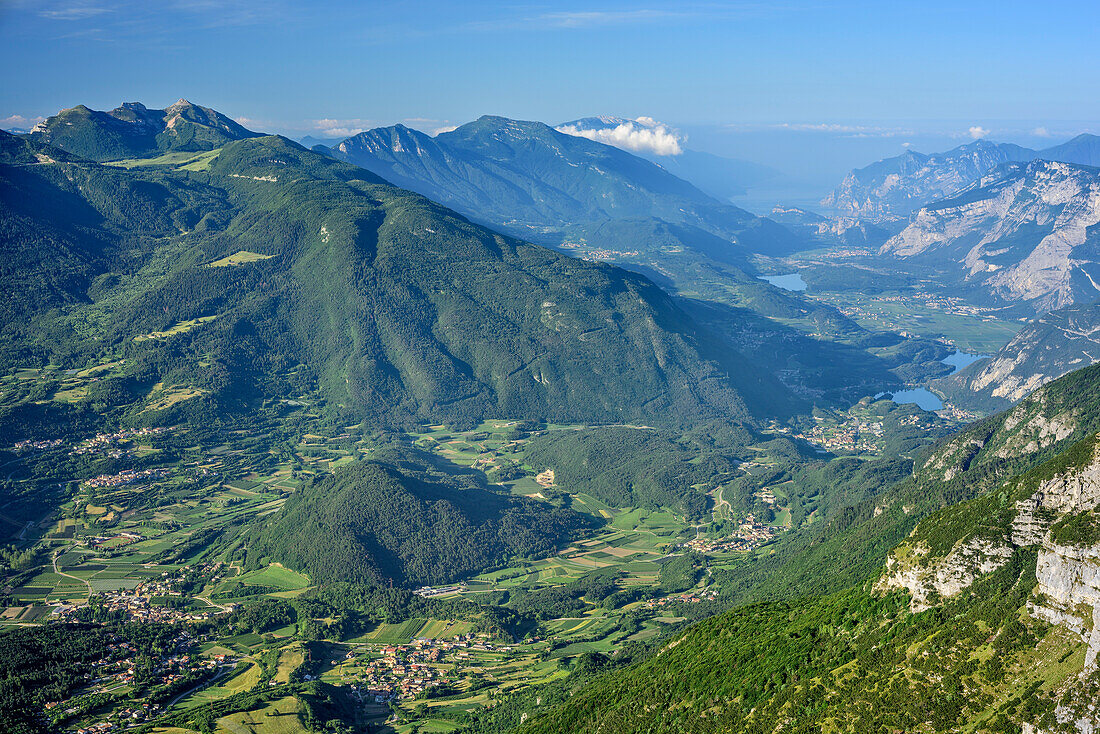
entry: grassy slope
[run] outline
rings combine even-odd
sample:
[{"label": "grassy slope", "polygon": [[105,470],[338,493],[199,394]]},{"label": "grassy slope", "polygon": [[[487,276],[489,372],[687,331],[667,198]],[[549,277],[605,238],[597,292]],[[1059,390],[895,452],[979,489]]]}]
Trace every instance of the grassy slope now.
[{"label": "grassy slope", "polygon": [[[1006,414],[983,421],[934,450],[914,477],[868,503],[881,511],[860,519],[858,511],[831,524],[831,531],[793,548],[760,579],[756,596],[788,597],[817,592],[831,595],[797,601],[773,601],[744,607],[696,626],[648,660],[576,689],[566,704],[547,711],[524,731],[585,732],[651,731],[771,731],[783,724],[784,731],[876,731],[882,729],[952,731],[984,721],[985,730],[1015,731],[1023,720],[1053,725],[1054,691],[1074,686],[1084,653],[1081,641],[1028,618],[1022,610],[1034,584],[1034,550],[1018,549],[1007,566],[979,580],[966,592],[921,614],[909,614],[904,595],[881,596],[870,590],[887,551],[933,508],[950,504],[921,523],[915,536],[941,553],[978,528],[1010,517],[1014,498],[1092,454],[1100,421],[1100,402],[1096,399],[1100,368],[1088,368],[1056,381]],[[1042,426],[1055,421],[1071,429],[1060,439],[1043,438]]]}]

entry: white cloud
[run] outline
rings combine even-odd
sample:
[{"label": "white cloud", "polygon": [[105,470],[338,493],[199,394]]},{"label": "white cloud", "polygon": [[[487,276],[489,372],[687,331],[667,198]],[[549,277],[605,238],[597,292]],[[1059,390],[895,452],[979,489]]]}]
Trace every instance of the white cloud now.
[{"label": "white cloud", "polygon": [[680,144],[684,138],[677,131],[651,118],[642,116],[633,120],[625,121],[614,127],[595,129],[580,129],[574,125],[563,125],[556,128],[559,132],[584,138],[634,152],[647,152],[660,156],[678,155],[683,152]]},{"label": "white cloud", "polygon": [[54,8],[40,11],[39,15],[48,19],[69,21],[80,20],[111,12],[109,8],[92,5],[84,2],[78,2],[67,6]]},{"label": "white cloud", "polygon": [[971,126],[968,130],[968,135],[973,139],[978,140],[986,137],[990,134],[990,130],[980,126]]},{"label": "white cloud", "polygon": [[509,18],[476,21],[463,25],[464,29],[483,31],[496,31],[521,29],[548,30],[570,30],[630,24],[639,24],[690,18],[692,14],[676,11],[647,9],[620,11],[602,11],[550,12],[534,15]]},{"label": "white cloud", "polygon": [[1047,129],[1046,127],[1040,126],[1033,129],[1031,133],[1033,136],[1046,138],[1048,137],[1052,137],[1051,133]]},{"label": "white cloud", "polygon": [[450,120],[435,118],[412,117],[410,118],[404,118],[401,122],[408,127],[424,132],[433,137],[444,132],[448,132],[457,128]]},{"label": "white cloud", "polygon": [[725,126],[728,130],[741,131],[780,130],[798,132],[825,133],[847,138],[882,138],[905,137],[914,135],[915,131],[909,128],[866,125],[858,125],[834,123],[796,123],[785,122],[781,123],[732,123]]},{"label": "white cloud", "polygon": [[312,129],[324,137],[336,138],[340,137],[344,138],[356,135],[378,125],[375,121],[360,118],[352,119],[335,119],[328,118],[311,121]]},{"label": "white cloud", "polygon": [[629,23],[650,22],[673,18],[682,17],[681,13],[659,10],[641,9],[624,11],[592,11],[547,13],[536,18],[534,22],[554,28],[578,28]]},{"label": "white cloud", "polygon": [[270,126],[266,122],[252,118],[242,116],[235,118],[235,122],[236,122],[244,127],[254,131],[258,131]]},{"label": "white cloud", "polygon": [[27,129],[44,120],[45,118],[41,116],[32,117],[30,118],[16,114],[4,118],[0,118],[0,129],[8,129],[12,128],[21,129]]}]

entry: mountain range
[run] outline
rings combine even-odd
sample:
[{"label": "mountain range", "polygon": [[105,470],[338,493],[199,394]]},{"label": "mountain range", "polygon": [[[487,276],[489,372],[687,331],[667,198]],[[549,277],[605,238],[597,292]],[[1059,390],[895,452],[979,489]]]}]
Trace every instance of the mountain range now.
[{"label": "mountain range", "polygon": [[[64,363],[113,347],[147,368],[172,353],[171,377],[195,399],[172,404],[175,411],[286,391],[288,370],[300,384],[316,383],[329,410],[394,425],[429,419],[467,423],[492,415],[595,421],[694,419],[772,414],[793,405],[789,391],[737,353],[726,338],[700,326],[648,279],[610,266],[583,262],[485,230],[437,204],[384,182],[372,174],[276,137],[246,137],[184,158],[148,158],[139,165],[104,165],[72,157],[81,151],[106,149],[114,123],[78,110],[67,136],[54,136],[72,152],[4,134],[0,139],[6,160],[27,162],[4,166],[2,174],[5,258],[5,362],[11,364],[35,355]],[[203,353],[213,354],[219,370],[200,368]],[[141,339],[144,334],[178,333],[176,337]]]},{"label": "mountain range", "polygon": [[[807,247],[820,240],[805,230],[796,231],[718,201],[660,167],[616,147],[558,131],[541,123],[485,117],[434,138],[402,126],[375,129],[356,135],[331,149],[332,154],[448,205],[489,226],[529,238],[586,259],[611,261],[643,274],[678,296],[719,303],[733,308],[715,310],[710,306],[692,311],[739,346],[739,350],[763,368],[780,375],[805,396],[858,399],[854,392],[897,381],[901,371],[936,372],[942,365],[924,363],[914,369],[911,356],[917,352],[929,357],[938,347],[930,344],[904,345],[897,335],[871,334],[832,307],[783,292],[751,275],[755,258]],[[845,364],[853,380],[844,379],[831,365]],[[874,354],[863,351],[874,343]]]},{"label": "mountain range", "polygon": [[1077,303],[1089,303],[1100,297],[1100,252],[1097,248],[1100,218],[1100,169],[1039,159],[1026,163],[1012,163],[996,169],[953,198],[938,200],[919,209],[906,227],[881,247],[880,254],[941,268],[946,281],[971,294],[972,299],[1020,310],[1025,316]]},{"label": "mountain range", "polygon": [[777,224],[721,202],[655,164],[614,147],[558,131],[542,123],[488,116],[433,137],[400,125],[363,132],[332,147],[333,155],[373,172],[394,183],[432,198],[473,218],[517,236],[553,244],[586,237],[594,246],[614,250],[634,250],[630,237],[616,237],[605,228],[600,237],[591,236],[594,228],[610,222],[646,222],[669,227],[671,236],[666,245],[693,248],[720,262],[743,263],[753,253],[782,254],[800,246],[799,239]]},{"label": "mountain range", "polygon": [[[230,650],[235,672],[211,660],[197,676],[117,694],[163,702],[153,726],[200,732],[263,718],[259,727],[341,732],[363,725],[362,684],[428,652],[413,636],[463,637],[393,686],[379,716],[406,729],[463,727],[466,732],[987,731],[1096,732],[1100,673],[1100,365],[1089,366],[1098,331],[1100,168],[1040,159],[1001,160],[960,190],[947,190],[994,158],[1027,153],[975,145],[951,163],[914,161],[915,191],[941,191],[880,249],[881,260],[942,274],[946,289],[1016,314],[1050,310],[993,357],[944,382],[1007,410],[965,426],[871,397],[884,379],[921,383],[949,351],[943,343],[866,330],[838,311],[759,281],[747,265],[810,243],[872,246],[889,232],[854,216],[839,223],[793,208],[775,212],[784,225],[726,205],[663,168],[619,149],[538,124],[489,116],[434,138],[396,125],[311,150],[280,136],[254,134],[214,111],[182,101],[159,111],[132,102],[109,112],[67,109],[22,137],[0,132],[0,431],[5,463],[3,519],[16,546],[1,548],[6,598],[94,602],[93,574],[124,565],[118,588],[172,589],[141,610],[200,612],[206,652]],[[107,700],[85,687],[99,658],[49,678],[48,657],[17,630],[4,633],[2,700],[26,732],[48,730],[43,711],[95,713]],[[163,629],[174,666],[192,641],[177,628],[143,623],[109,626],[113,671],[139,681],[153,665],[127,664],[121,636]],[[634,270],[575,257],[513,236],[523,232],[548,244],[636,248]],[[821,258],[808,278],[857,280],[872,299],[893,275]],[[429,668],[449,677],[434,701],[401,698]],[[386,665],[361,650],[401,642]],[[462,591],[412,588],[472,578]],[[1071,155],[1088,156],[1089,140],[1076,140]],[[115,613],[88,603],[88,620]],[[27,660],[47,673],[23,676]]]},{"label": "mountain range", "polygon": [[149,109],[139,102],[125,103],[115,109],[106,112],[92,110],[83,105],[64,110],[34,126],[29,137],[36,142],[50,145],[86,159],[99,161],[146,157],[155,152],[190,152],[211,150],[231,141],[258,136],[224,115],[212,109],[194,105],[183,98],[163,110]]},{"label": "mountain range", "polygon": [[887,224],[904,220],[912,213],[935,200],[951,198],[1003,164],[1038,159],[1090,166],[1100,165],[1100,136],[1084,133],[1065,143],[1041,150],[1033,150],[1013,144],[978,140],[942,153],[927,155],[912,150],[852,171],[821,203],[824,207],[842,216],[856,217],[880,224]]}]

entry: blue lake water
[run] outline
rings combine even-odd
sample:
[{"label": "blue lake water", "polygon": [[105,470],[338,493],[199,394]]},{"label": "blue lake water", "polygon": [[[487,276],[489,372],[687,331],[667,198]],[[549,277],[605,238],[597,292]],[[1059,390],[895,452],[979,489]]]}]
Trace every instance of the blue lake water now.
[{"label": "blue lake water", "polygon": [[905,404],[912,403],[927,411],[935,411],[944,408],[942,401],[932,392],[924,388],[914,388],[907,390],[899,391],[892,393],[883,393],[879,395],[890,395],[890,399],[894,402],[900,404]]},{"label": "blue lake water", "polygon": [[969,354],[961,351],[957,351],[940,361],[954,367],[952,374],[957,373],[971,364],[990,355]]},{"label": "blue lake water", "polygon": [[768,276],[759,276],[759,278],[768,282],[780,288],[792,291],[806,291],[807,285],[798,272],[789,274]]},{"label": "blue lake water", "polygon": [[[905,404],[915,404],[924,410],[933,411],[942,409],[944,405],[940,398],[932,392],[921,387],[890,393],[880,393],[875,396],[876,400],[887,395],[894,403]],[[989,355],[975,355],[957,351],[940,361],[955,368],[951,374],[955,374],[975,362]]]}]

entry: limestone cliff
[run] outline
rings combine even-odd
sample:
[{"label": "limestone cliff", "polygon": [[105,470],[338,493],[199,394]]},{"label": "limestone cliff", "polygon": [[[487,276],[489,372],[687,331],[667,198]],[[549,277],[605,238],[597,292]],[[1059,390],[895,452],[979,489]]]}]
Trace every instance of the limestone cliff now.
[{"label": "limestone cliff", "polygon": [[1076,303],[1094,302],[1100,294],[1100,260],[1096,253],[1095,227],[1100,221],[1100,173],[1096,169],[1064,163],[1037,160],[1027,164],[1007,164],[953,198],[929,204],[915,214],[905,229],[882,245],[881,254],[928,263],[960,274],[959,286],[973,289],[994,304],[1016,308],[1023,312],[1041,313]]}]

